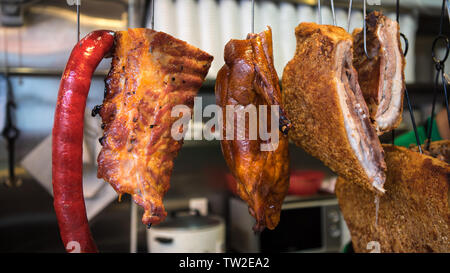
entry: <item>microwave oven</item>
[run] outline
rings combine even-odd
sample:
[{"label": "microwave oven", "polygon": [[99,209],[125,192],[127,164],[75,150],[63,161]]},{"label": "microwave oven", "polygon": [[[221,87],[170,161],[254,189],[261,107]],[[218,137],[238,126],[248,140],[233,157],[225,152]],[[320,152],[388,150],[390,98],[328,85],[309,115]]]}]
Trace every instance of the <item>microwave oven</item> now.
[{"label": "microwave oven", "polygon": [[261,233],[257,234],[251,230],[256,220],[249,214],[247,203],[236,197],[230,197],[229,202],[229,247],[231,251],[246,253],[297,252],[338,252],[341,250],[346,238],[345,234],[348,230],[343,220],[335,195],[328,194],[309,197],[287,196],[283,204],[278,226],[273,230],[264,229]]}]

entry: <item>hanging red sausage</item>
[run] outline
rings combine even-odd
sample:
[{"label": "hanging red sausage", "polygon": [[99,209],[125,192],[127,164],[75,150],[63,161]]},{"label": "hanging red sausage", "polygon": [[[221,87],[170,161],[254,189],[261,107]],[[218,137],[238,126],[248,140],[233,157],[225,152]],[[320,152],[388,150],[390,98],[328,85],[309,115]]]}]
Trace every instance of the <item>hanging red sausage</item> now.
[{"label": "hanging red sausage", "polygon": [[61,237],[67,252],[97,252],[97,248],[93,240],[89,229],[84,201],[82,185],[82,160],[83,118],[92,75],[99,63],[112,50],[114,43],[114,32],[107,30],[100,30],[92,32],[80,41],[73,49],[63,74],[59,88],[52,135],[52,178],[54,198],[54,206],[58,221]]}]

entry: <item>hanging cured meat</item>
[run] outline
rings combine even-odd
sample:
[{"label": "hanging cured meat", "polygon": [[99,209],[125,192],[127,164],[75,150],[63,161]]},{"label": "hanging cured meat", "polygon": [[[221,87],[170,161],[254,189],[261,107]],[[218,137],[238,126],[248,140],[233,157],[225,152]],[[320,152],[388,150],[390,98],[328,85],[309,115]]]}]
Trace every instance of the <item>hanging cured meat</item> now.
[{"label": "hanging cured meat", "polygon": [[143,223],[147,225],[162,222],[167,215],[162,202],[162,198],[169,188],[170,177],[173,167],[173,161],[182,145],[182,140],[177,141],[171,135],[171,126],[179,117],[171,117],[171,109],[177,105],[187,105],[192,108],[194,98],[202,84],[213,58],[208,54],[190,45],[167,34],[147,29],[131,29],[116,33],[116,44],[111,69],[106,79],[106,89],[105,98],[100,111],[104,128],[104,135],[101,140],[102,149],[98,157],[98,177],[110,183],[119,194],[126,193],[130,194],[135,202],[144,208]]},{"label": "hanging cured meat", "polygon": [[366,45],[368,57],[364,50],[364,37],[362,29],[355,30],[353,34],[354,40],[354,47],[353,64],[358,73],[359,83],[370,112],[371,119],[379,135],[394,129],[401,123],[403,106],[403,95],[405,86],[404,79],[404,75],[405,59],[401,47],[399,26],[396,21],[391,20],[379,12],[372,12],[366,16]]},{"label": "hanging cured meat", "polygon": [[81,40],[72,51],[61,80],[56,108],[52,137],[52,178],[55,210],[62,240],[67,251],[74,252],[96,252],[97,248],[92,238],[87,220],[82,187],[82,154],[83,118],[92,75],[100,61],[105,57],[113,56],[112,66],[106,80],[105,98],[102,106],[96,107],[94,112],[100,111],[103,123],[104,135],[100,140],[103,147],[98,159],[98,176],[110,183],[119,194],[128,193],[132,195],[133,200],[144,208],[143,223],[148,225],[162,221],[166,215],[162,202],[162,198],[168,189],[174,159],[182,144],[182,140],[177,141],[171,137],[171,128],[175,118],[171,118],[171,110],[176,104],[192,106],[193,100],[207,73],[213,58],[208,54],[167,34],[147,29],[130,29],[126,31],[114,32],[106,30],[94,31]]},{"label": "hanging cured meat", "polygon": [[[270,28],[258,34],[249,34],[246,40],[231,40],[225,47],[225,64],[219,72],[216,83],[216,102],[222,109],[224,118],[223,129],[223,136],[227,134],[226,129],[229,124],[237,129],[237,114],[227,119],[226,110],[227,105],[242,109],[253,104],[258,112],[261,106],[268,106],[267,113],[267,125],[268,131],[275,130],[278,135],[278,141],[272,139],[262,140],[260,133],[254,140],[250,138],[249,126],[250,120],[245,126],[245,136],[239,141],[236,129],[232,139],[225,139],[221,141],[222,150],[227,164],[237,182],[237,191],[240,197],[248,203],[250,213],[256,220],[256,225],[252,228],[256,231],[261,231],[266,227],[273,230],[279,222],[281,207],[289,186],[289,170],[288,141],[287,137],[271,124],[271,117],[270,106],[279,106],[281,102],[281,95],[278,77],[274,68],[272,48],[272,34]],[[280,106],[278,121],[280,130],[286,133],[291,124]],[[270,144],[273,140],[275,149],[266,151],[261,150],[261,144]],[[259,128],[262,126],[260,118],[257,123]]]},{"label": "hanging cured meat", "polygon": [[356,252],[368,252],[374,250],[373,242],[377,242],[381,252],[450,252],[450,165],[438,159],[397,146],[389,145],[383,145],[386,154],[387,176],[385,185],[386,193],[378,198],[378,206],[373,202],[375,194],[353,181],[339,178],[336,185],[336,194],[338,198],[340,208],[351,234],[353,246]]},{"label": "hanging cured meat", "polygon": [[[421,145],[423,153],[431,156],[450,164],[450,140],[442,140],[438,141],[435,141],[431,142],[428,150],[426,149],[427,145],[425,144]],[[414,151],[418,152],[418,146],[413,146],[409,148]]]},{"label": "hanging cured meat", "polygon": [[353,67],[352,62],[353,53],[352,46],[352,37],[343,28],[312,23],[301,23],[296,29],[297,46],[295,55],[285,68],[282,80],[283,92],[283,105],[292,123],[293,127],[289,134],[291,139],[308,153],[322,161],[340,176],[357,181],[368,188],[382,193],[385,179],[385,170],[384,153],[375,130],[372,126],[369,117],[369,112],[359,87],[357,73]]}]

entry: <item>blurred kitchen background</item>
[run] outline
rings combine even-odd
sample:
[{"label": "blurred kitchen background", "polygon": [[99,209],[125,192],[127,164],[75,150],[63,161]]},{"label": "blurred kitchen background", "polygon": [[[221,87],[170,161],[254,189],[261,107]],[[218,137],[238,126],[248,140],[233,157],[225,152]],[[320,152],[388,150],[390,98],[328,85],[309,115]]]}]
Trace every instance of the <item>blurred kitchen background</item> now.
[{"label": "blurred kitchen background", "polygon": [[[290,147],[292,178],[292,188],[284,206],[279,227],[275,230],[254,234],[251,230],[254,221],[248,214],[246,205],[232,195],[233,182],[228,173],[221,151],[219,141],[187,140],[175,162],[170,189],[164,200],[169,216],[166,225],[155,226],[148,232],[140,222],[142,210],[133,215],[129,196],[123,196],[121,203],[108,184],[96,178],[96,157],[99,147],[97,140],[101,133],[98,117],[93,119],[89,113],[94,106],[102,103],[105,77],[111,61],[105,58],[99,66],[93,79],[86,109],[85,164],[85,194],[92,231],[101,252],[187,251],[274,252],[304,251],[311,252],[342,252],[350,238],[333,193],[334,175],[330,170],[295,146]],[[50,140],[55,105],[60,78],[70,52],[77,40],[77,23],[76,0],[0,0],[0,130],[8,125],[6,101],[10,98],[14,103],[12,125],[21,131],[13,146],[2,137],[0,144],[0,252],[63,252],[52,203],[51,186],[51,159]],[[155,29],[169,33],[212,54],[215,58],[207,78],[199,93],[204,106],[215,103],[214,90],[215,75],[223,64],[223,48],[230,39],[243,39],[251,30],[251,0],[155,0]],[[431,44],[438,33],[442,0],[400,0],[400,27],[410,42],[405,73],[417,123],[422,124],[430,114],[435,70],[431,55]],[[276,69],[280,78],[284,67],[293,56],[295,49],[294,29],[302,21],[318,22],[317,0],[260,1],[255,2],[255,32],[260,32],[268,25],[272,28]],[[94,29],[124,30],[128,27],[150,27],[151,0],[81,0],[81,38]],[[347,28],[348,0],[334,0],[337,25]],[[368,11],[381,10],[391,18],[396,19],[396,0],[380,0],[381,5],[367,5]],[[350,23],[350,31],[363,26],[362,1],[354,0]],[[321,0],[322,23],[333,24],[330,0]],[[409,114],[405,107],[403,122],[395,134],[412,130]],[[192,235],[206,230],[203,241],[194,246],[188,244]],[[16,177],[14,181],[9,180],[9,166],[13,166]],[[443,31],[448,36],[448,18],[446,12]],[[203,124],[191,124],[193,129]],[[382,141],[389,142],[389,134]],[[176,240],[184,240],[181,246]],[[185,212],[197,209],[196,213]]]}]

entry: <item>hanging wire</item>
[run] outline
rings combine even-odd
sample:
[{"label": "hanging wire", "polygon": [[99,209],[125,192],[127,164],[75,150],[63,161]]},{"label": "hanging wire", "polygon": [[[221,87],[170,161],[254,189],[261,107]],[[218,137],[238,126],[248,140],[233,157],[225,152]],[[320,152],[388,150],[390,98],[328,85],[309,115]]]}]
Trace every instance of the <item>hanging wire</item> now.
[{"label": "hanging wire", "polygon": [[1,132],[1,135],[5,138],[8,152],[8,171],[9,175],[6,181],[6,185],[11,186],[19,186],[22,181],[15,176],[15,148],[16,140],[19,136],[20,132],[14,123],[13,116],[13,112],[16,108],[16,104],[14,100],[14,96],[11,81],[9,75],[8,47],[8,41],[7,37],[6,28],[3,29],[4,51],[4,73],[6,85],[6,113],[5,126]]},{"label": "hanging wire", "polygon": [[4,71],[5,77],[8,77],[9,73],[9,68],[8,51],[8,42],[7,44],[8,39],[7,38],[6,28],[7,27],[3,28],[3,32],[4,50]]},{"label": "hanging wire", "polygon": [[[399,24],[399,0],[397,0],[396,3],[396,19],[398,26]],[[394,128],[391,132],[391,134],[392,140],[391,138],[392,145],[395,145],[395,130]],[[406,50],[404,51],[407,51],[407,47],[406,45]],[[406,57],[406,54],[404,54],[404,57]],[[420,142],[419,145],[420,147]],[[403,35],[402,37],[404,37]],[[406,37],[405,38],[406,40]]]},{"label": "hanging wire", "polygon": [[441,80],[443,85],[443,89],[444,93],[443,92],[444,97],[445,105],[446,103],[447,114],[449,125],[450,128],[450,114],[448,100],[447,88],[446,81],[444,75],[444,71],[442,68],[441,73]]},{"label": "hanging wire", "polygon": [[81,41],[80,40],[80,8],[81,0],[77,0],[79,1],[76,1],[77,14],[77,42]]},{"label": "hanging wire", "polygon": [[396,137],[395,133],[395,129],[394,128],[391,132],[391,144],[394,145],[395,145],[395,137]]},{"label": "hanging wire", "polygon": [[398,24],[399,21],[399,0],[397,0],[396,3],[396,20]]},{"label": "hanging wire", "polygon": [[334,0],[330,0],[331,7],[333,20],[333,25],[336,26],[336,18],[334,6]]},{"label": "hanging wire", "polygon": [[[450,114],[448,102],[447,92],[447,88],[444,74],[445,68],[445,62],[448,57],[450,49],[450,44],[449,40],[443,33],[443,23],[445,15],[445,6],[446,0],[443,0],[442,4],[441,13],[439,32],[438,36],[433,40],[431,55],[432,53],[432,58],[435,64],[436,71],[436,75],[433,93],[432,111],[428,128],[426,145],[426,149],[429,150],[431,142],[433,123],[435,115],[435,106],[437,98],[439,79],[440,77],[442,82],[443,88],[443,94],[445,102],[446,107],[449,126],[450,126]],[[439,59],[435,52],[435,48],[439,40],[443,40],[445,43],[446,51],[443,59]]]},{"label": "hanging wire", "polygon": [[443,23],[445,15],[444,16],[445,12],[445,6],[446,0],[443,0],[441,9],[440,26],[439,31],[439,35],[442,35],[443,31]]},{"label": "hanging wire", "polygon": [[352,0],[349,0],[348,16],[347,23],[347,32],[350,32],[351,19],[352,7]]},{"label": "hanging wire", "polygon": [[[400,33],[400,35],[403,39],[405,44],[405,48],[403,53],[404,57],[406,57],[409,47],[409,43],[407,38],[406,37],[403,33]],[[400,0],[396,0],[396,20],[399,25],[399,16],[400,4]]]},{"label": "hanging wire", "polygon": [[412,106],[410,101],[409,92],[408,93],[406,86],[405,88],[405,96],[407,103],[408,108],[410,115],[413,128],[415,135],[416,141],[419,151],[421,154],[423,153],[422,148],[420,144],[420,140],[417,129],[415,118],[413,112]]},{"label": "hanging wire", "polygon": [[435,107],[437,96],[437,86],[439,77],[439,73],[436,73],[435,86],[434,84],[433,93],[433,98],[431,115],[430,120],[431,121],[428,126],[427,129],[428,129],[427,134],[427,139],[426,150],[429,150],[431,139],[431,135],[433,124],[434,117],[435,113]]},{"label": "hanging wire", "polygon": [[447,13],[449,20],[449,24],[450,22],[450,0],[448,0],[446,1],[447,5],[446,3],[447,9]]},{"label": "hanging wire", "polygon": [[366,0],[364,0],[363,3],[363,34],[364,50],[365,54],[368,59],[372,59],[370,58],[367,52],[367,48],[366,31],[367,33],[366,24]]},{"label": "hanging wire", "polygon": [[321,2],[322,1],[318,0],[317,5],[318,5],[317,9],[319,10],[317,10],[318,14],[318,23],[321,24],[322,24],[322,19],[321,6]]},{"label": "hanging wire", "polygon": [[[412,123],[417,145],[420,153],[423,153],[422,148],[420,144],[420,139],[418,134],[417,127],[415,119],[413,112],[412,104],[411,103],[408,90],[407,89],[405,85],[404,92],[404,93],[406,100]],[[409,46],[408,40],[404,34],[400,33],[401,37],[403,37],[403,38],[405,42],[405,48],[403,54],[405,58],[408,51],[408,44]],[[397,24],[399,21],[399,0],[397,0],[396,5],[397,10],[396,11],[396,18]],[[394,146],[395,134],[395,130],[392,130],[392,143]]]},{"label": "hanging wire", "polygon": [[151,0],[151,14],[150,12],[151,18],[150,20],[151,24],[151,28],[153,31],[154,27],[154,17],[155,5],[155,1],[153,0]]},{"label": "hanging wire", "polygon": [[[434,117],[435,117],[435,106],[437,99],[438,88],[439,82],[440,77],[442,81],[444,100],[445,100],[448,117],[449,127],[450,125],[450,118],[449,113],[450,113],[447,100],[448,100],[446,86],[445,75],[444,77],[445,66],[444,64],[448,57],[450,49],[450,44],[449,40],[446,36],[442,35],[438,35],[435,39],[432,46],[432,58],[435,64],[436,72],[435,84],[434,86],[433,95],[432,110],[431,114],[430,123],[428,127],[426,148],[429,150],[430,143]],[[435,53],[435,49],[436,45],[439,40],[444,40],[446,48],[446,53],[442,60],[437,57]]]},{"label": "hanging wire", "polygon": [[[22,44],[22,27],[19,27],[17,32],[18,36],[18,66],[21,67],[22,67],[23,63],[23,59]],[[19,85],[22,85],[23,83],[23,77],[19,75],[18,80]]]},{"label": "hanging wire", "polygon": [[251,33],[254,33],[255,31],[255,5],[254,0],[252,0],[251,15]]}]

